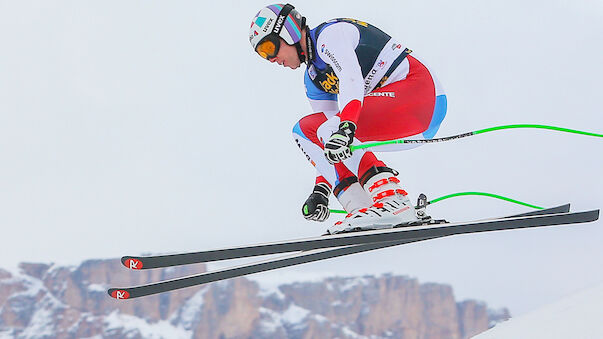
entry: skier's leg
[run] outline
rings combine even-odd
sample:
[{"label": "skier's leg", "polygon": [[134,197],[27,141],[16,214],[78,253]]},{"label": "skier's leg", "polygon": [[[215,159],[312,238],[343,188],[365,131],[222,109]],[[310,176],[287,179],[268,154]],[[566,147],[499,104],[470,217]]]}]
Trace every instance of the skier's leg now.
[{"label": "skier's leg", "polygon": [[[442,91],[437,97],[436,83],[425,66],[413,58],[409,57],[410,70],[406,79],[386,86],[372,93],[378,93],[366,97],[358,122],[358,128],[356,132],[356,142],[380,141],[403,138],[433,138],[446,114],[446,98]],[[375,204],[369,208],[361,209],[330,228],[329,232],[334,233],[356,229],[368,229],[392,227],[398,224],[419,222],[412,204],[397,178],[397,171],[389,168],[371,152],[355,151],[354,156],[344,161],[347,167],[360,178],[359,182],[371,197]],[[380,151],[397,151],[412,148],[405,144],[398,144],[388,147],[381,146]]]},{"label": "skier's leg", "polygon": [[321,125],[325,124],[328,120],[324,113],[314,113],[304,117],[297,122],[293,128],[293,137],[297,145],[310,163],[314,166],[320,175],[324,178],[331,188],[335,187],[339,182],[339,175],[334,166],[330,164],[324,156],[323,147],[323,143],[317,132]]},{"label": "skier's leg", "polygon": [[[389,140],[398,139],[412,140],[429,139],[433,139],[438,131],[446,115],[447,109],[447,95],[440,95],[436,97],[432,118],[432,120],[426,130],[420,133],[413,135],[404,135],[405,133],[400,133],[400,136]],[[424,144],[397,143],[399,144],[384,145],[369,148],[372,152],[392,152],[409,150],[420,146]],[[365,136],[361,136],[362,140],[358,142],[367,143],[388,140],[381,138],[375,139]]]},{"label": "skier's leg", "polygon": [[[364,103],[358,121],[358,126],[355,136],[361,142],[381,141],[405,138],[433,138],[446,115],[447,107],[447,100],[444,92],[435,78],[424,65],[411,56],[407,56],[409,71],[405,80],[398,81],[374,91],[364,98]],[[393,151],[409,149],[417,146],[405,144],[397,144],[389,146],[381,146],[370,150],[377,151]]]},{"label": "skier's leg", "polygon": [[[344,164],[340,163],[331,165],[324,156],[323,145],[324,136],[319,135],[319,129],[330,136],[333,122],[322,113],[314,113],[303,118],[293,127],[293,136],[296,143],[311,164],[317,169],[318,173],[316,184],[328,185],[328,188],[333,190],[333,194],[337,197],[344,209],[349,212],[372,205],[369,197],[359,184],[356,175],[349,170]],[[340,121],[337,117],[335,120]]]}]

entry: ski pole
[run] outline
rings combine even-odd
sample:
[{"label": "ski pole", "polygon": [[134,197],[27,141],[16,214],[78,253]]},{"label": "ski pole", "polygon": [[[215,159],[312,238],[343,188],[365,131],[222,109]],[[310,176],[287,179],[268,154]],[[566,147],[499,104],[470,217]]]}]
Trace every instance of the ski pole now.
[{"label": "ski pole", "polygon": [[[529,207],[536,209],[545,209],[542,207],[520,201],[499,195],[490,193],[480,192],[458,192],[460,193],[455,193],[447,195],[428,201],[427,205],[439,202],[440,201],[455,197],[472,195],[477,196],[485,196],[502,200],[521,205]],[[333,213],[339,213],[344,214],[348,212],[341,210],[335,210],[331,209],[330,212]]]},{"label": "ski pole", "polygon": [[470,132],[447,137],[431,139],[408,140],[400,139],[355,145],[350,146],[351,150],[364,149],[378,146],[396,144],[419,144],[443,142],[467,137],[494,131],[501,130],[521,128],[526,128],[545,129],[569,133],[578,134],[602,138],[603,134],[582,131],[553,126],[532,124],[515,124],[513,125],[506,125],[493,127]]}]

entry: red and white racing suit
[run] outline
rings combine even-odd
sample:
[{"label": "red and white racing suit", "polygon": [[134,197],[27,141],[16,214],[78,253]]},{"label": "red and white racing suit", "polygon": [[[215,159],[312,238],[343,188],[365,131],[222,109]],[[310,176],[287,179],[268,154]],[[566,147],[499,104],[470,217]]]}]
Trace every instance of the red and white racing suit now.
[{"label": "red and white racing suit", "polygon": [[317,182],[326,182],[333,188],[336,196],[374,167],[385,167],[384,163],[378,160],[372,151],[396,151],[417,147],[406,144],[399,144],[375,147],[371,151],[355,150],[351,158],[334,165],[330,164],[324,156],[323,145],[338,128],[340,121],[353,121],[357,126],[354,144],[403,138],[412,139],[433,138],[446,114],[446,96],[440,84],[428,67],[421,62],[402,44],[372,25],[352,19],[335,19],[320,25],[309,32],[313,46],[305,76],[306,93],[314,113],[304,117],[293,127],[293,135],[297,144],[317,171]]}]

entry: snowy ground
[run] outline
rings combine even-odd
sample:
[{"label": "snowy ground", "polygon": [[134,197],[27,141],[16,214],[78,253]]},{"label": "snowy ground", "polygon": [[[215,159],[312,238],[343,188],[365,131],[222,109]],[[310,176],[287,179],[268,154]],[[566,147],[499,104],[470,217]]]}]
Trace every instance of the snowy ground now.
[{"label": "snowy ground", "polygon": [[582,291],[524,315],[499,324],[492,329],[472,338],[476,339],[497,339],[501,338],[528,339],[565,339],[569,338],[582,339],[603,338],[603,283],[596,286]]}]

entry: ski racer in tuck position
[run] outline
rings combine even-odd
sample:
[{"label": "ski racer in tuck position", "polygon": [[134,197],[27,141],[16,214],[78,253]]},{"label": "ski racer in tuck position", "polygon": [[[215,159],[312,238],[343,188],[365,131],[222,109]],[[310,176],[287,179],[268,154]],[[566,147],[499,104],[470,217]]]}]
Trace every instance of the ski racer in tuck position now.
[{"label": "ski racer in tuck position", "polygon": [[[397,178],[398,172],[379,160],[373,152],[359,149],[351,152],[350,145],[368,142],[404,138],[433,138],[446,114],[447,101],[443,89],[429,68],[417,58],[403,44],[374,26],[358,20],[345,18],[327,21],[310,30],[306,24],[306,20],[292,5],[274,4],[261,9],[251,23],[249,38],[254,49],[263,59],[295,70],[304,62],[307,66],[304,76],[306,94],[314,113],[304,116],[293,128],[293,136],[297,144],[317,171],[314,189],[302,207],[303,216],[308,220],[325,221],[329,216],[328,202],[331,192],[349,214],[326,231],[331,234],[356,230],[388,228],[403,224],[416,224],[422,221]],[[374,147],[373,151],[396,151],[408,149],[417,145],[396,144]]]}]

